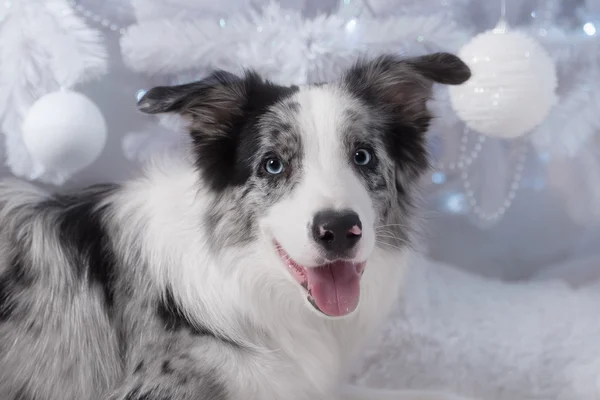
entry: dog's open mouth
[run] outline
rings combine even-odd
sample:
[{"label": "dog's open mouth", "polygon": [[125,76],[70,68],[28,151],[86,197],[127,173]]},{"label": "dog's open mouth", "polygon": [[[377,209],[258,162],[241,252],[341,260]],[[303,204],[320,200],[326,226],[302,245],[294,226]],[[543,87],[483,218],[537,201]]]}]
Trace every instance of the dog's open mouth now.
[{"label": "dog's open mouth", "polygon": [[355,262],[340,260],[314,267],[305,267],[296,263],[279,244],[275,243],[280,258],[288,268],[294,278],[308,293],[307,299],[316,309],[329,316],[343,316],[352,313],[358,305],[360,297],[360,280],[367,262]]}]

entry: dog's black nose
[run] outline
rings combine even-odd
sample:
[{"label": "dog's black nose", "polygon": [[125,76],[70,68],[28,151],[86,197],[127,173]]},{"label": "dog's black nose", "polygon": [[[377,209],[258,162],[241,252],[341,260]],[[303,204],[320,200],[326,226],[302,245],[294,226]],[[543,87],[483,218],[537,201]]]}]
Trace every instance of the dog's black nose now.
[{"label": "dog's black nose", "polygon": [[351,252],[362,236],[362,225],[358,215],[352,211],[342,211],[326,210],[318,213],[314,216],[312,227],[313,239],[327,252],[327,258],[342,258],[354,256]]}]

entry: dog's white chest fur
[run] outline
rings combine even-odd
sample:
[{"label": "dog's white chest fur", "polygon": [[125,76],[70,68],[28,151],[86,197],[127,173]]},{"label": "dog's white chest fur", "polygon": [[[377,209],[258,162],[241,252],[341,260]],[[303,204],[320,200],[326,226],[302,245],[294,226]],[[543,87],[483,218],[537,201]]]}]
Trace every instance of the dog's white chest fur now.
[{"label": "dog's white chest fur", "polygon": [[[241,353],[240,362],[245,365],[232,375],[231,387],[236,387],[241,398],[261,400],[271,398],[277,399],[310,400],[335,400],[340,387],[348,377],[348,373],[365,342],[377,327],[395,300],[404,264],[404,259],[384,260],[376,256],[365,272],[367,284],[363,287],[359,309],[350,316],[340,319],[325,319],[305,301],[299,296],[291,296],[292,302],[278,301],[270,302],[269,317],[256,309],[255,321],[262,321],[265,332],[259,335],[264,341],[261,347]],[[263,305],[264,312],[268,305]],[[379,274],[384,276],[373,277]]]}]

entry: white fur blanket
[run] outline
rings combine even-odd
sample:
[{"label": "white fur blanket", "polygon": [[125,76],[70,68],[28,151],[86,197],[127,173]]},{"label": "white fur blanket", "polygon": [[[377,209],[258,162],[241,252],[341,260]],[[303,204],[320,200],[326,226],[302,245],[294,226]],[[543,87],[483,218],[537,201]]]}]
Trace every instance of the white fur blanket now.
[{"label": "white fur blanket", "polygon": [[480,278],[422,258],[416,258],[406,276],[399,306],[392,314],[381,335],[368,350],[356,382],[361,385],[394,389],[433,389],[484,400],[600,400],[600,284],[574,288],[558,280],[522,283],[506,283]]}]

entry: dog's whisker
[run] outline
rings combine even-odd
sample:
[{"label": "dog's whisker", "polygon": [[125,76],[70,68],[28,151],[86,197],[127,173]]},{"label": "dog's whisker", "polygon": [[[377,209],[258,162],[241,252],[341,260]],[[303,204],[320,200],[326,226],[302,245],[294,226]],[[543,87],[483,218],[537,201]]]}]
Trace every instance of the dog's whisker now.
[{"label": "dog's whisker", "polygon": [[[409,245],[411,243],[405,240],[393,237],[381,237],[384,239],[392,239],[400,243],[405,245]],[[385,242],[388,243],[384,240],[380,240],[381,242]]]},{"label": "dog's whisker", "polygon": [[398,235],[393,232],[389,231],[380,231],[376,232],[376,237],[379,238],[383,238],[383,237],[387,238],[391,238],[397,240],[406,242],[406,239],[403,238],[398,236]]},{"label": "dog's whisker", "polygon": [[410,226],[403,224],[398,223],[396,224],[390,224],[375,226],[374,229],[376,230],[382,228],[391,227],[395,227],[410,228]]},{"label": "dog's whisker", "polygon": [[389,238],[394,239],[400,241],[404,241],[406,240],[395,235],[391,235],[379,234],[378,233],[377,238]]},{"label": "dog's whisker", "polygon": [[376,241],[377,244],[384,245],[388,246],[397,250],[402,251],[406,249],[386,242],[380,241]]},{"label": "dog's whisker", "polygon": [[385,234],[395,236],[397,235],[392,231],[388,230],[382,230],[380,231],[376,231],[375,234],[378,235]]}]

